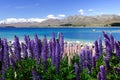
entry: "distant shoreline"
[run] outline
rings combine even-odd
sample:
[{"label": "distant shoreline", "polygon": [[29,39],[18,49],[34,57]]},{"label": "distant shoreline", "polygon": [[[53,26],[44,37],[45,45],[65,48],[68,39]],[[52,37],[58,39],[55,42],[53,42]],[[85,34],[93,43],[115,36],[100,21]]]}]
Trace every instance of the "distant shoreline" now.
[{"label": "distant shoreline", "polygon": [[49,26],[51,27],[47,26],[41,27],[43,26],[39,27],[34,27],[36,26],[30,27],[26,27],[22,26],[24,27],[11,26],[0,26],[0,28],[120,28],[120,26],[104,26],[106,27],[102,26],[84,26],[86,27],[82,26]]}]

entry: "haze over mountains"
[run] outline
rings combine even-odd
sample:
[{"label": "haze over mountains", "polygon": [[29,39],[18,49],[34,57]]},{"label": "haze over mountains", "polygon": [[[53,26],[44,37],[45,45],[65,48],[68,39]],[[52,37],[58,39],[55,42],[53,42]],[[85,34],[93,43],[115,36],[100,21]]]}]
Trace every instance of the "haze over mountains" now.
[{"label": "haze over mountains", "polygon": [[108,26],[113,23],[120,23],[120,15],[104,15],[90,16],[74,15],[75,16],[71,16],[59,19],[58,18],[42,19],[37,18],[31,19],[27,19],[27,20],[23,18],[24,19],[20,19],[16,21],[13,19],[13,22],[7,22],[7,20],[4,20],[0,21],[0,26],[3,27],[9,26],[22,27],[55,27],[63,25],[61,26],[63,26],[67,24],[71,26]]}]

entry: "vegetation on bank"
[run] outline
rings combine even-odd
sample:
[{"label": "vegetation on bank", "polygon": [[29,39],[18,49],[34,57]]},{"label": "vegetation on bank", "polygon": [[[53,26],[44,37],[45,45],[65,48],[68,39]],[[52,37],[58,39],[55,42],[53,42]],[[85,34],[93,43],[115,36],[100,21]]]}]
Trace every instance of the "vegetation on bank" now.
[{"label": "vegetation on bank", "polygon": [[112,23],[111,26],[119,26],[120,28],[120,23]]},{"label": "vegetation on bank", "polygon": [[[114,27],[115,26],[120,27],[120,23],[112,23],[110,24],[106,24],[96,25],[97,26],[93,25],[95,26],[92,25],[93,27],[96,26],[94,27],[103,27],[101,26],[106,27]],[[59,26],[70,26],[74,27],[78,26],[77,27],[79,26],[82,27],[80,26],[85,27],[90,27],[91,25],[89,26],[90,25],[81,24],[81,25],[69,24],[63,24]]]}]

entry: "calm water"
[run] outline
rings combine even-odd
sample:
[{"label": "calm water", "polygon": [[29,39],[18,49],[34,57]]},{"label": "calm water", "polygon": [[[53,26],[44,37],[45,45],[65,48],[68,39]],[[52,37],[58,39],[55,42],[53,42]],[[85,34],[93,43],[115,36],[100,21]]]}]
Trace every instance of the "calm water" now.
[{"label": "calm water", "polygon": [[56,37],[58,32],[62,32],[64,34],[65,40],[69,40],[70,42],[70,40],[74,41],[72,40],[83,41],[89,41],[93,42],[95,40],[99,38],[99,36],[102,36],[103,38],[102,32],[103,30],[107,32],[108,33],[112,32],[115,38],[116,39],[120,41],[120,28],[0,28],[0,37],[3,38],[7,38],[9,40],[14,40],[14,35],[15,35],[19,36],[20,40],[23,40],[24,33],[25,34],[29,35],[32,39],[33,38],[35,33],[38,34],[39,38],[40,38],[42,39],[44,34],[45,35],[46,35],[49,40],[51,36],[52,31],[53,32],[57,33],[56,34]]}]

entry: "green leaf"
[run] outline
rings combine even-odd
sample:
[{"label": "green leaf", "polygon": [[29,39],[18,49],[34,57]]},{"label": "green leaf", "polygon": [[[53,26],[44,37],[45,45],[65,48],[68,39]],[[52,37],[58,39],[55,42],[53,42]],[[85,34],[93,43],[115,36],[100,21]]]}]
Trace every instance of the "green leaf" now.
[{"label": "green leaf", "polygon": [[67,79],[71,80],[75,78],[75,75],[73,74],[68,74],[67,77]]}]

